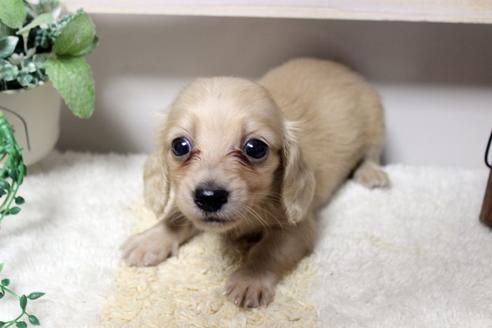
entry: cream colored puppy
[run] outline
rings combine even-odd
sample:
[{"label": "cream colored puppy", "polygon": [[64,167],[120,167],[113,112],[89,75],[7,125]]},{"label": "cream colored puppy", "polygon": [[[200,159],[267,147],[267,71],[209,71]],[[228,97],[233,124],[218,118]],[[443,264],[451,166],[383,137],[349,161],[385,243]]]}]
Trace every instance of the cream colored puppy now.
[{"label": "cream colored puppy", "polygon": [[231,301],[240,306],[257,307],[272,302],[276,283],[313,249],[316,226],[316,214],[352,172],[355,180],[370,188],[388,186],[389,180],[379,165],[384,135],[383,110],[377,94],[362,78],[342,65],[329,61],[313,59],[295,59],[273,69],[257,82],[236,78],[224,77],[197,79],[182,91],[174,102],[158,136],[158,146],[146,162],[144,171],[145,201],[161,221],[157,225],[129,239],[123,247],[123,257],[130,266],[156,265],[177,252],[179,246],[202,230],[222,233],[230,243],[244,239],[253,240],[239,269],[229,277],[226,287],[226,294]]}]

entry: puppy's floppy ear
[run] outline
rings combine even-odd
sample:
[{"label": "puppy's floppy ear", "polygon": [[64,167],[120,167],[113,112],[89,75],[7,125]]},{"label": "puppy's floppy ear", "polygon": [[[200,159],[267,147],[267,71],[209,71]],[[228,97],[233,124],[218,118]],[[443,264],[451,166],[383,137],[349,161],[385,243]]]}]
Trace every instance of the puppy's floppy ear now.
[{"label": "puppy's floppy ear", "polygon": [[314,173],[308,167],[303,159],[297,136],[298,126],[297,122],[285,122],[285,131],[282,162],[283,164],[282,200],[289,222],[295,225],[306,217],[312,202],[315,190],[315,182]]},{"label": "puppy's floppy ear", "polygon": [[174,193],[169,180],[167,162],[166,164],[165,156],[162,152],[164,148],[163,143],[165,139],[164,128],[165,124],[166,114],[163,114],[163,123],[157,132],[156,149],[146,160],[144,166],[144,174],[143,178],[144,182],[144,197],[146,206],[152,210],[158,219],[164,218],[174,203]]}]

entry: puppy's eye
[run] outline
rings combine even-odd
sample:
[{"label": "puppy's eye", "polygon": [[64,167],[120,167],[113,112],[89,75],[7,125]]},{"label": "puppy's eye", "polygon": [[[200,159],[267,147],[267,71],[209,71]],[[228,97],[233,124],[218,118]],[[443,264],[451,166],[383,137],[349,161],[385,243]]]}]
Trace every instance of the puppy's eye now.
[{"label": "puppy's eye", "polygon": [[265,158],[268,152],[268,145],[262,141],[258,139],[250,139],[244,144],[243,148],[243,152],[250,158],[257,161]]},{"label": "puppy's eye", "polygon": [[189,140],[187,138],[183,137],[176,137],[172,142],[172,152],[174,156],[180,158],[185,156],[189,154],[191,150],[191,144]]}]

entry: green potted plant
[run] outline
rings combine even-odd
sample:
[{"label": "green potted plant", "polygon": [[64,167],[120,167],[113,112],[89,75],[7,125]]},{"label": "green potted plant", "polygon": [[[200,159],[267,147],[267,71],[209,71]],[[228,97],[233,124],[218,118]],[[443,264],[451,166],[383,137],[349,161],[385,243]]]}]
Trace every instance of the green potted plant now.
[{"label": "green potted plant", "polygon": [[[23,161],[21,150],[15,139],[13,132],[3,113],[4,112],[0,112],[0,156],[1,160],[0,171],[0,225],[5,217],[18,214],[21,210],[20,206],[24,203],[24,198],[17,194],[18,190],[24,179],[26,172],[26,167]],[[0,328],[15,327],[20,328],[28,326],[27,322],[31,325],[35,326],[40,324],[39,319],[27,308],[29,303],[42,297],[45,294],[41,292],[34,292],[19,295],[11,286],[11,282],[8,278],[0,276],[0,302],[6,297],[15,298],[19,305],[19,313],[13,318],[0,317]],[[2,275],[4,264],[0,262],[0,275]]]},{"label": "green potted plant", "polygon": [[22,149],[24,160],[27,165],[33,164],[53,149],[58,137],[61,96],[69,109],[80,118],[90,118],[94,108],[94,84],[90,67],[84,59],[95,47],[97,42],[95,27],[89,16],[82,10],[62,16],[58,0],[0,0],[0,109],[14,128],[16,138]]},{"label": "green potted plant", "polygon": [[[18,214],[24,201],[17,193],[27,171],[26,164],[31,164],[40,159],[53,148],[58,136],[58,128],[61,96],[70,110],[78,117],[89,118],[94,110],[94,84],[90,67],[85,61],[84,56],[91,52],[97,43],[94,25],[88,15],[81,10],[60,18],[60,8],[58,0],[0,0],[0,225],[5,217]],[[29,309],[28,304],[44,295],[41,291],[21,294],[13,290],[10,279],[0,276],[0,301],[7,297],[16,298],[20,308],[17,316],[9,319],[0,316],[0,328],[14,327],[21,328],[40,325],[40,321]],[[0,275],[4,266],[0,258]]]}]

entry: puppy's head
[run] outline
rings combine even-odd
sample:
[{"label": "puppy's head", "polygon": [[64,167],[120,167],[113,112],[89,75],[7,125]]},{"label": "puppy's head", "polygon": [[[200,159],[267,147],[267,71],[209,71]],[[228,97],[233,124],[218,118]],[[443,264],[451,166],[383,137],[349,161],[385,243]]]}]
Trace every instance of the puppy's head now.
[{"label": "puppy's head", "polygon": [[314,178],[303,162],[292,125],[284,121],[283,115],[265,89],[256,83],[246,80],[234,78],[197,79],[180,93],[172,107],[160,134],[160,151],[164,161],[167,178],[175,195],[175,205],[181,213],[194,223],[198,228],[223,232],[250,221],[261,220],[255,208],[266,201],[278,201],[278,205],[284,207],[287,218],[294,223],[302,219],[310,204],[314,193]]}]

